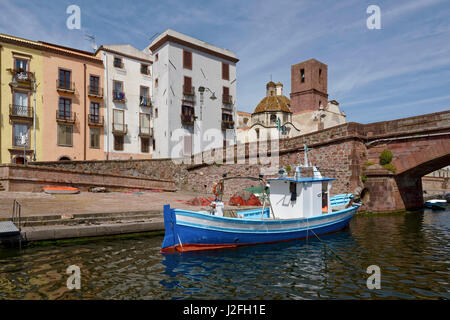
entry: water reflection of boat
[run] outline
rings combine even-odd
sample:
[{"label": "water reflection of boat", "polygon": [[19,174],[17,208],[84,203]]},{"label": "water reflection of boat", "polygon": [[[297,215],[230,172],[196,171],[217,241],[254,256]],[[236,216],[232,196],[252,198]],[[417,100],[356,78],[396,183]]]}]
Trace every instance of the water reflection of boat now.
[{"label": "water reflection of boat", "polygon": [[188,251],[224,248],[264,243],[272,243],[312,237],[322,234],[335,232],[347,226],[360,205],[354,202],[351,196],[347,194],[329,198],[331,184],[334,179],[323,177],[317,167],[310,167],[305,155],[305,165],[297,167],[293,178],[282,174],[277,178],[267,179],[259,178],[270,190],[267,196],[267,206],[265,200],[262,208],[244,211],[238,211],[234,216],[224,216],[224,205],[219,196],[223,194],[223,181],[230,178],[224,178],[220,180],[214,189],[219,191],[210,211],[199,212],[172,208],[168,205],[164,205],[165,237],[162,246],[161,252]]}]

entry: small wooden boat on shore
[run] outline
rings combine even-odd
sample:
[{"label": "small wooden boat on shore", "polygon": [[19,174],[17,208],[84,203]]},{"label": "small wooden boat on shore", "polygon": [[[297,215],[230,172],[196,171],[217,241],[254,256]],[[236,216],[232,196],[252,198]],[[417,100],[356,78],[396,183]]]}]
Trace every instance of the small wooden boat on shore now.
[{"label": "small wooden boat on shore", "polygon": [[[259,178],[270,192],[267,196],[268,205],[265,200],[262,208],[243,211],[238,211],[234,217],[224,216],[224,204],[218,197],[212,204],[212,210],[199,212],[172,208],[168,205],[164,206],[165,237],[162,245],[161,252],[176,252],[224,248],[267,243],[272,243],[312,237],[338,231],[346,227],[361,204],[353,203],[353,196],[349,194],[340,195],[330,198],[329,195],[333,178],[322,177],[317,167],[308,167],[305,156],[305,166],[297,167],[294,177],[289,177],[282,175],[277,178],[267,179]],[[215,185],[221,187],[223,193],[223,181],[232,178],[224,178]],[[301,174],[308,171],[312,173],[307,174]]]},{"label": "small wooden boat on shore", "polygon": [[78,188],[70,187],[44,187],[43,189],[45,193],[50,194],[76,194],[80,192]]}]

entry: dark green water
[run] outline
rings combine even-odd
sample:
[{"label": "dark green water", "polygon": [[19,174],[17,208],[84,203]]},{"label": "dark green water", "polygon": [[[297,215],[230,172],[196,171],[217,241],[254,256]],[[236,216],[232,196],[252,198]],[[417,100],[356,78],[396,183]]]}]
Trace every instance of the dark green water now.
[{"label": "dark green water", "polygon": [[[360,216],[354,217],[348,230],[320,237],[323,242],[315,239],[223,250],[177,254],[164,256],[159,253],[162,237],[142,237],[138,238],[105,240],[27,248],[20,250],[0,249],[0,299],[236,299],[429,299],[450,298],[449,273],[450,244],[449,240],[450,214],[449,210],[441,212],[426,212],[402,215]],[[66,268],[74,264],[81,268],[81,289],[71,291],[66,288],[67,277]],[[369,265],[378,265],[381,270],[381,289],[368,290],[366,283],[368,276],[366,270]],[[345,263],[331,253],[331,248]]]}]

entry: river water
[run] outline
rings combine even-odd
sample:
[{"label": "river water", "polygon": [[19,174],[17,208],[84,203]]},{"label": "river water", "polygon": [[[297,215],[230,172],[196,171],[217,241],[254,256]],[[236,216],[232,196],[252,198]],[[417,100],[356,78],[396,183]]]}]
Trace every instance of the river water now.
[{"label": "river water", "polygon": [[[449,276],[450,272],[450,210],[445,211],[426,211],[419,213],[353,217],[349,228],[343,231],[313,239],[221,250],[165,255],[158,253],[164,237],[158,236],[102,240],[30,247],[21,250],[0,248],[0,299],[235,299],[446,299],[450,298]],[[69,291],[66,284],[68,277],[66,270],[71,264],[80,267],[81,277],[81,289]],[[381,273],[380,289],[367,289],[367,279],[370,275],[366,271],[371,264],[379,266]]]}]

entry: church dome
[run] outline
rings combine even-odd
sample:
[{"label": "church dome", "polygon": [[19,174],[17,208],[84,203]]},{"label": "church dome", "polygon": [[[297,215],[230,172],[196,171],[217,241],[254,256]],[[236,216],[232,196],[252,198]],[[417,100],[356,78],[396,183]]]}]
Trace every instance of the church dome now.
[{"label": "church dome", "polygon": [[290,99],[285,96],[281,95],[274,95],[272,96],[267,96],[261,100],[261,101],[257,106],[254,111],[254,113],[271,112],[286,112],[290,113]]}]

